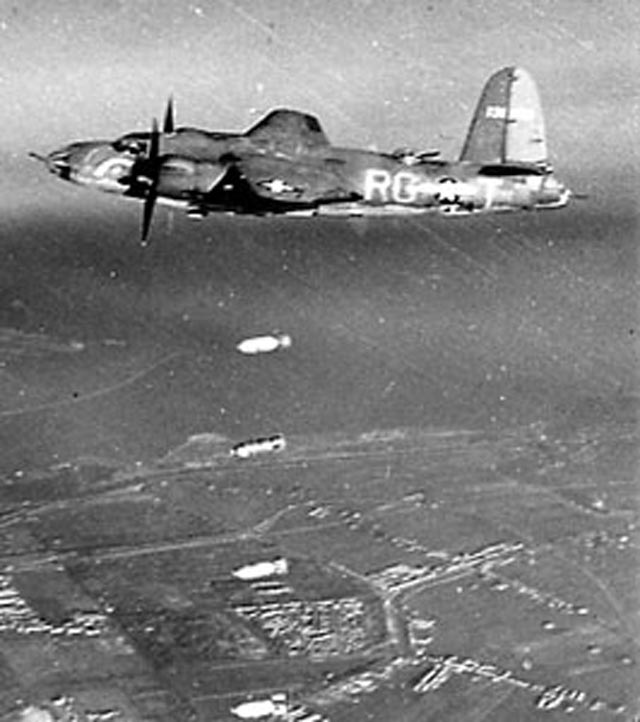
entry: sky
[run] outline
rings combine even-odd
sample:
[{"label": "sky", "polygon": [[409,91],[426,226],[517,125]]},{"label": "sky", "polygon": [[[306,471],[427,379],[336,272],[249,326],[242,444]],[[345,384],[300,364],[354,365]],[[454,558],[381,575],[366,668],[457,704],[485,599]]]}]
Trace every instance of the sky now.
[{"label": "sky", "polygon": [[[408,376],[389,418],[423,424],[433,401],[440,424],[456,399],[465,422],[510,400],[503,418],[518,419],[545,406],[558,389],[570,396],[611,389],[631,376],[628,327],[633,314],[640,120],[640,4],[635,0],[29,0],[0,0],[0,306],[12,328],[19,320],[64,338],[133,338],[142,328],[141,355],[156,360],[156,337],[200,349],[262,329],[283,328],[308,340],[308,365],[292,359],[274,412],[270,385],[258,385],[264,419],[290,419],[289,402],[298,405],[301,420],[322,428],[347,423],[377,424],[377,383]],[[26,156],[29,149],[43,154],[77,139],[116,138],[127,131],[148,129],[154,116],[161,119],[168,94],[175,98],[178,124],[225,130],[244,129],[270,108],[288,106],[316,114],[333,143],[355,147],[441,149],[444,157],[457,157],[484,81],[498,68],[514,64],[526,68],[537,81],[547,122],[548,144],[558,177],[590,200],[550,214],[514,214],[515,218],[442,219],[373,221],[368,225],[323,219],[298,225],[288,219],[208,219],[199,225],[159,208],[150,253],[138,247],[141,206],[62,182]],[[103,412],[87,405],[88,427],[76,418],[45,441],[56,453],[66,434],[79,449],[98,442],[101,432],[122,442],[135,419],[163,418],[164,386],[159,382],[142,414],[132,405]],[[216,370],[223,405],[239,415],[224,424],[256,422],[233,360]],[[210,357],[192,378],[187,357],[184,383],[172,398],[190,398],[210,425]],[[48,373],[36,362],[28,393],[59,395],[76,382],[70,363]],[[86,361],[87,389],[120,378],[118,366],[102,371],[103,348],[97,346],[95,366]],[[187,403],[175,402],[180,417],[164,424],[175,436],[199,430]],[[508,369],[488,385],[482,380],[506,355]],[[371,390],[369,411],[359,411],[360,389]],[[11,404],[16,385],[10,378],[4,391]],[[415,389],[425,405],[405,403]],[[335,414],[331,405],[345,390],[345,401]],[[331,375],[331,394],[318,379]],[[474,395],[487,392],[487,409]]]},{"label": "sky", "polygon": [[[76,139],[113,138],[129,130],[149,128],[152,116],[161,116],[168,94],[175,96],[178,123],[226,130],[243,129],[274,105],[295,107],[317,114],[330,139],[338,144],[390,150],[400,146],[441,149],[446,158],[457,156],[484,80],[495,70],[507,64],[523,65],[536,78],[543,101],[552,158],[558,171],[590,191],[602,191],[635,176],[640,119],[638,72],[640,68],[640,5],[634,0],[404,0],[200,0],[192,3],[169,0],[0,0],[0,90],[3,133],[0,139],[0,192],[18,206],[46,193],[52,181],[24,156],[27,150],[46,152]],[[26,196],[17,181],[26,179],[35,185]]]}]

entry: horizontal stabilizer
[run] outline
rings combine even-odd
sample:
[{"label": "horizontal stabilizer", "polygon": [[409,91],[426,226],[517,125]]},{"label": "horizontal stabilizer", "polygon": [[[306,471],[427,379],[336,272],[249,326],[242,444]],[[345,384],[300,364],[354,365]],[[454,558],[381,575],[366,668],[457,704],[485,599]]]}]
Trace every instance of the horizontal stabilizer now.
[{"label": "horizontal stabilizer", "polygon": [[492,75],[485,85],[479,101],[460,156],[460,161],[484,164],[534,164],[545,165],[547,161],[547,151],[544,121],[539,96],[534,80],[528,72],[519,67],[506,67]]}]

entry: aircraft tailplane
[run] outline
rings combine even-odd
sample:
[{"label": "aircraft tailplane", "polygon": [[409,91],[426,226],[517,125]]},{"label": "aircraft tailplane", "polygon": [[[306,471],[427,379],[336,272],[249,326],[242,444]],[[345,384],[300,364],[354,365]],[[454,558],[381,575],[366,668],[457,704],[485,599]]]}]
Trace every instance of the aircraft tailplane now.
[{"label": "aircraft tailplane", "polygon": [[484,164],[528,164],[547,166],[547,147],[544,121],[539,95],[533,78],[525,69],[511,66],[503,68],[492,75],[485,85],[476,108],[460,157],[460,161]]}]

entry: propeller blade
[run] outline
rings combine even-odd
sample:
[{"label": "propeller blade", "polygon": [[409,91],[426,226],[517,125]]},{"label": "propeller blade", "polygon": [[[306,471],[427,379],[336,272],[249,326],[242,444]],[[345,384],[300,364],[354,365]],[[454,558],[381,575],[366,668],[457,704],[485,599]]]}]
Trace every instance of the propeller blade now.
[{"label": "propeller blade", "polygon": [[173,99],[170,95],[166,107],[165,114],[163,124],[163,133],[170,134],[174,132],[174,120]]},{"label": "propeller blade", "polygon": [[145,197],[141,237],[141,245],[146,246],[154,210],[158,194],[158,189],[161,167],[161,162],[159,156],[159,148],[160,140],[157,120],[153,118],[148,155],[144,160],[144,164],[149,185]]},{"label": "propeller blade", "polygon": [[155,207],[157,196],[157,184],[149,188],[144,205],[141,238],[141,245],[144,246],[148,245],[147,239],[149,234],[153,213]]}]

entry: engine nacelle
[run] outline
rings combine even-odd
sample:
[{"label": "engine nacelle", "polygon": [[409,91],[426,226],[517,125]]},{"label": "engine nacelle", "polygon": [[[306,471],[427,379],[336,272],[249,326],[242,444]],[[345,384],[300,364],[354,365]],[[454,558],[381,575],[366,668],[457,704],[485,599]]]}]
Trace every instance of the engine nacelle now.
[{"label": "engine nacelle", "polygon": [[180,156],[167,156],[162,161],[159,184],[159,193],[177,197],[186,196],[203,195],[212,190],[223,177],[227,170],[228,166],[214,161],[200,161]]}]

